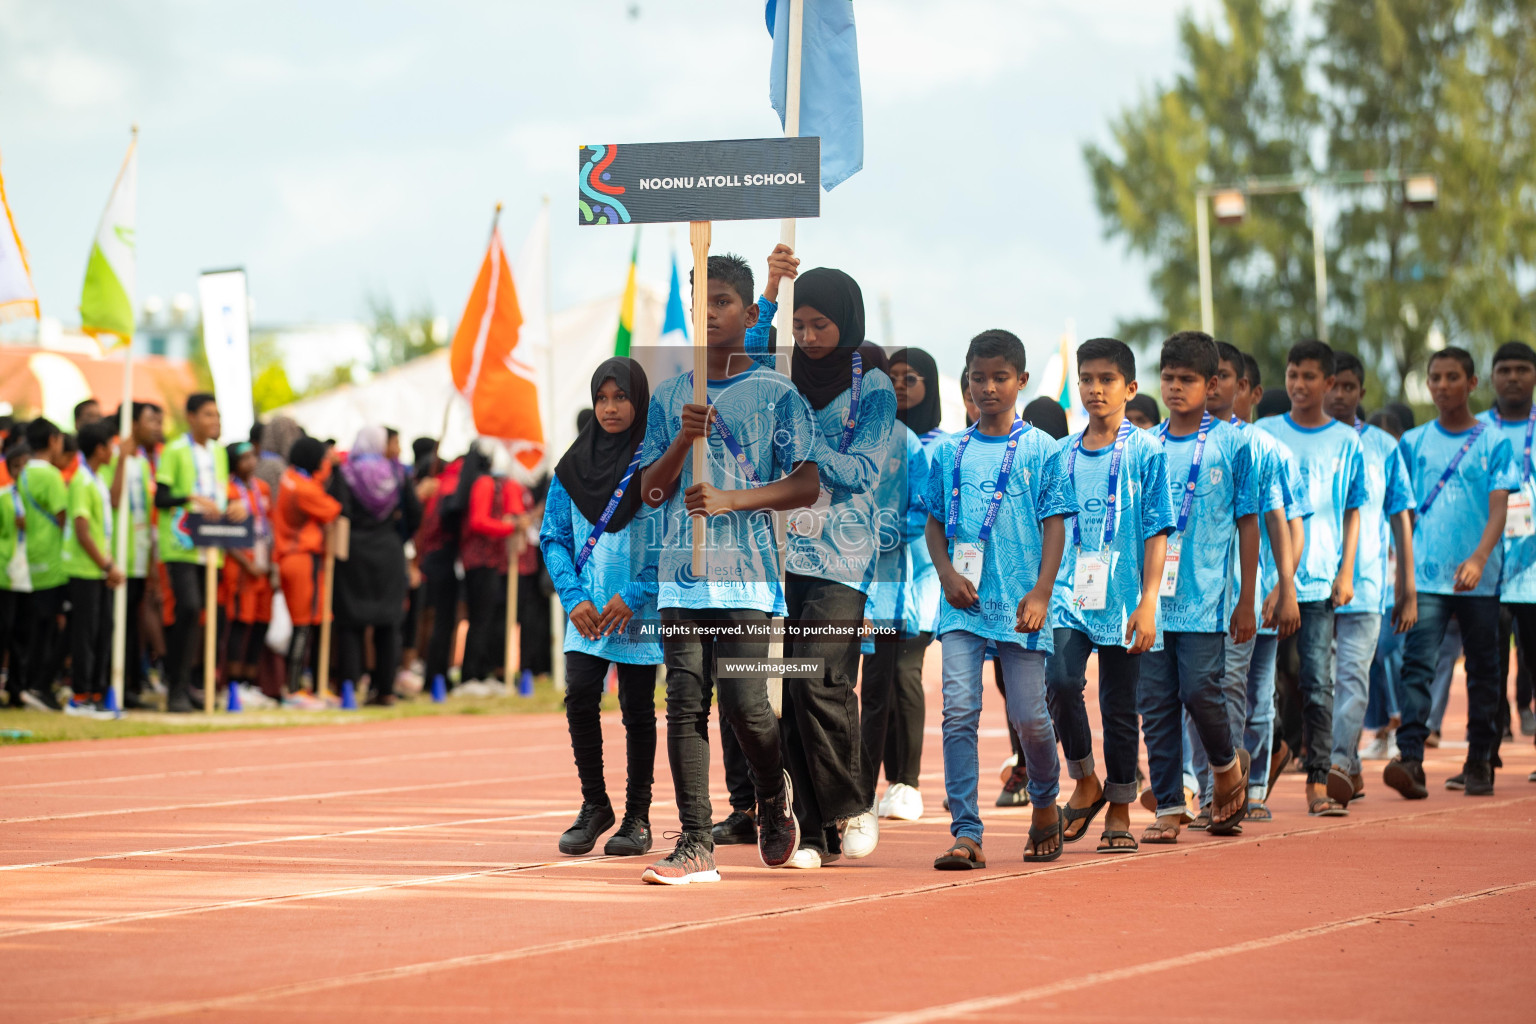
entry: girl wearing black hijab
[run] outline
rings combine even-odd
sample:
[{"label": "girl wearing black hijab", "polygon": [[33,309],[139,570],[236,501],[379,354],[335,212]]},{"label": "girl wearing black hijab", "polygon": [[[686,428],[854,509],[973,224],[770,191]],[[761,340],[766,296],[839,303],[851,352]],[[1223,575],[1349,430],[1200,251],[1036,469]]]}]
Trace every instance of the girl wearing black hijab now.
[{"label": "girl wearing black hijab", "polygon": [[791,513],[786,580],[787,619],[801,631],[785,643],[787,657],[825,659],[823,677],[784,679],[781,731],[803,842],[788,866],[813,869],[839,853],[854,859],[872,854],[879,835],[870,801],[861,797],[858,706],[855,691],[861,638],[851,628],[863,623],[867,592],[877,563],[876,490],[888,456],[889,438],[895,423],[896,401],[883,351],[865,343],[864,309],[859,285],[843,271],[819,268],[800,274],[795,287],[793,381],[810,406],[818,432],[812,443],[822,489],[815,507]]},{"label": "girl wearing black hijab", "polygon": [[890,357],[892,374],[898,405],[898,417],[927,446],[940,435],[941,407],[938,372],[934,358],[920,347],[897,348]]},{"label": "girl wearing black hijab", "polygon": [[564,645],[566,661],[566,715],[584,802],[576,820],[558,841],[562,854],[586,855],[616,820],[605,786],[599,709],[610,662],[616,667],[627,750],[626,808],[621,826],[603,847],[605,856],[637,856],[651,851],[649,819],[656,741],[654,697],[656,668],[663,658],[657,638],[639,638],[630,621],[656,622],[656,563],[647,554],[638,452],[645,434],[649,397],[647,378],[640,364],[628,358],[611,358],[600,365],[590,381],[593,414],[558,464],[546,500],[539,542],[545,565],[568,616]]}]

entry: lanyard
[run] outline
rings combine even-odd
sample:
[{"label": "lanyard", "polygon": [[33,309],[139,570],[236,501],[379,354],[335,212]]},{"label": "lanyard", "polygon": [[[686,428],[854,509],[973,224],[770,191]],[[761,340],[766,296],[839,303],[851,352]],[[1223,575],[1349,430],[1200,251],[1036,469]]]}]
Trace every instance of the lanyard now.
[{"label": "lanyard", "polygon": [[[1536,433],[1536,405],[1533,406],[1527,421],[1523,452],[1523,481],[1529,481],[1533,474],[1533,462],[1532,457],[1533,437]],[[1498,412],[1497,406],[1490,410],[1490,417],[1502,427],[1505,422]]]},{"label": "lanyard", "polygon": [[[1360,419],[1356,416],[1354,423],[1355,428],[1360,436],[1364,435],[1367,426],[1367,422]],[[1536,416],[1536,410],[1533,410],[1533,416]]]},{"label": "lanyard", "polygon": [[19,488],[12,488],[12,498],[14,506],[14,513],[18,531],[18,542],[24,546],[26,529],[25,524],[25,511]]},{"label": "lanyard", "polygon": [[1426,515],[1445,486],[1458,468],[1460,463],[1484,430],[1485,425],[1480,422],[1470,431],[1469,436],[1447,467],[1417,512],[1421,517]]},{"label": "lanyard", "polygon": [[[1107,550],[1113,541],[1116,525],[1118,482],[1122,458],[1127,440],[1133,428],[1129,420],[1123,419],[1116,436],[1111,457],[1107,487],[1107,502],[1103,528],[1101,550]],[[1074,439],[1068,454],[1067,465],[1067,475],[1075,481],[1074,471],[1076,457],[1081,445],[1083,435],[1079,434]],[[1072,516],[1074,546],[1082,547],[1082,540],[1078,516]]]},{"label": "lanyard", "polygon": [[921,435],[919,439],[922,444],[926,445],[942,434],[943,432],[940,428],[936,427]]},{"label": "lanyard", "polygon": [[576,554],[574,561],[576,572],[580,573],[593,552],[598,541],[610,522],[640,462],[640,451],[637,449],[618,487],[610,498],[598,520],[594,525],[586,542]]},{"label": "lanyard", "polygon": [[[713,423],[728,451],[740,470],[753,486],[762,486],[761,481],[753,466],[721,414],[717,414],[713,419]],[[713,397],[709,397],[706,403],[707,407],[714,407]],[[693,375],[690,370],[688,377],[691,386]]]},{"label": "lanyard", "polygon": [[[1197,483],[1208,433],[1212,425],[1212,418],[1208,412],[1204,414],[1196,436],[1196,443],[1183,499],[1174,532],[1181,534],[1185,531],[1195,498]],[[1165,421],[1158,430],[1162,443],[1166,446],[1169,426],[1169,422]]]},{"label": "lanyard", "polygon": [[146,509],[146,497],[143,487],[143,463],[138,455],[123,455],[126,460],[124,486],[128,488],[130,500],[130,514],[135,517],[141,517]]},{"label": "lanyard", "polygon": [[1228,422],[1232,425],[1241,429],[1248,424],[1238,416],[1234,413],[1230,417]]},{"label": "lanyard", "polygon": [[266,510],[262,504],[259,490],[248,486],[237,479],[232,482],[240,494],[242,499],[255,517],[255,536],[263,537],[267,534],[266,523]]},{"label": "lanyard", "polygon": [[44,519],[57,524],[57,519],[41,506],[36,500],[26,482],[26,475],[28,467],[24,467],[17,478],[18,489],[23,493],[27,501]]},{"label": "lanyard", "polygon": [[109,545],[112,540],[114,526],[113,517],[110,513],[111,507],[110,491],[101,479],[90,467],[87,462],[82,461],[78,469],[86,474],[87,478],[96,488],[101,496],[103,504],[103,517],[105,537]]},{"label": "lanyard", "polygon": [[[196,444],[189,439],[189,449],[193,461],[196,480],[194,493],[200,496],[212,498],[216,497],[215,492],[217,474],[213,453],[204,446]],[[199,457],[199,453],[206,456],[208,461],[208,478],[205,485],[203,460]]]},{"label": "lanyard", "polygon": [[857,420],[861,397],[863,377],[862,357],[856,350],[852,358],[852,382],[850,390],[850,400],[847,418],[844,424],[838,448],[838,454],[845,454],[853,438],[857,425]]},{"label": "lanyard", "polygon": [[[1016,415],[1003,456],[998,478],[977,538],[984,543],[989,539],[1008,484],[1017,450],[1018,441],[1026,425]],[[955,455],[952,477],[952,492],[946,524],[946,538],[956,537],[959,522],[961,469],[964,451],[977,428],[973,425],[962,434]]]}]

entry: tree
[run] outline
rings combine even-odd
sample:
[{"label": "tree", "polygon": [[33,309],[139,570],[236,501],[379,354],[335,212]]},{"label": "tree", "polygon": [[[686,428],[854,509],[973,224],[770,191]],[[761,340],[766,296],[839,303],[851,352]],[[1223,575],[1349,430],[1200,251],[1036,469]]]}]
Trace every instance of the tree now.
[{"label": "tree", "polygon": [[430,305],[425,305],[402,316],[396,314],[393,301],[386,296],[374,294],[366,298],[370,320],[371,369],[375,372],[386,370],[427,354],[443,346],[447,339],[446,323],[433,315]]}]

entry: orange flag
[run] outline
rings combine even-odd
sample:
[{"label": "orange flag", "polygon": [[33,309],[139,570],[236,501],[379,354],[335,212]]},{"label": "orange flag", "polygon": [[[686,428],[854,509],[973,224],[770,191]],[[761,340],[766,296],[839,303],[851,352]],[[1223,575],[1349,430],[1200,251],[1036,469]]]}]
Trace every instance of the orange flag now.
[{"label": "orange flag", "polygon": [[514,456],[528,469],[535,469],[543,459],[544,445],[538,402],[537,377],[534,368],[518,358],[517,348],[523,320],[510,267],[498,228],[493,229],[487,253],[452,343],[450,362],[455,387],[469,400],[477,433],[507,441]]}]

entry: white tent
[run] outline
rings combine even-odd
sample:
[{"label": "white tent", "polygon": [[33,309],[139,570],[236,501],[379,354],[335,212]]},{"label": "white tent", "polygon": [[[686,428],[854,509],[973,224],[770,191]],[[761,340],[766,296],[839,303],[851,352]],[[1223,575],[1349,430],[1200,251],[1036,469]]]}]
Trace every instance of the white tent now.
[{"label": "white tent", "polygon": [[[452,382],[446,347],[358,383],[343,386],[273,411],[271,415],[289,415],[315,437],[334,438],[343,449],[349,447],[359,428],[377,423],[399,430],[406,449],[417,436],[441,437],[441,449],[449,457],[464,452],[475,435],[468,404],[459,396]],[[575,438],[577,411],[590,406],[590,375],[600,362],[612,355],[621,297],[616,294],[556,313],[551,318],[552,352],[530,351],[530,359],[541,371],[540,391],[541,413],[548,432],[547,450],[556,459]],[[637,291],[632,343],[637,348],[657,343],[665,300],[654,290],[641,285]]]}]

